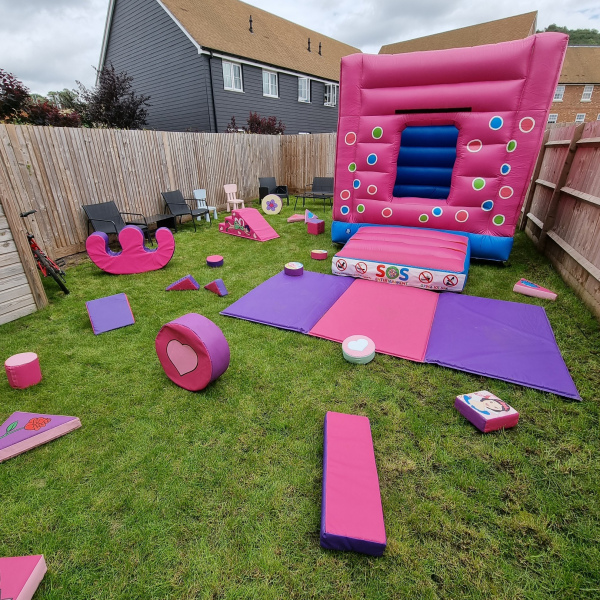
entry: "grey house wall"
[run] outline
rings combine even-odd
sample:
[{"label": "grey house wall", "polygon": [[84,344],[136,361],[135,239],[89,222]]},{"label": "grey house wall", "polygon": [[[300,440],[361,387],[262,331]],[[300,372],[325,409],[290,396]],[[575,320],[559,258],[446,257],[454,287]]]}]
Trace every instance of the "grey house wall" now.
[{"label": "grey house wall", "polygon": [[217,117],[218,132],[224,132],[233,115],[238,126],[244,126],[250,112],[257,112],[261,117],[275,116],[286,125],[285,134],[296,134],[300,132],[315,133],[328,133],[337,131],[338,107],[324,106],[325,83],[311,81],[311,103],[298,102],[298,77],[278,72],[278,86],[279,98],[263,97],[262,78],[262,68],[242,64],[243,92],[224,90],[222,60],[212,57],[212,77]]},{"label": "grey house wall", "polygon": [[[265,117],[274,115],[286,125],[285,134],[336,132],[339,108],[324,106],[325,84],[311,80],[311,103],[298,103],[298,76],[278,73],[279,98],[264,97],[262,91],[262,68],[242,64],[243,93],[224,90],[221,59],[207,54],[199,54],[197,48],[179,28],[158,2],[147,0],[116,0],[106,49],[105,64],[112,63],[118,71],[126,71],[133,79],[133,87],[137,94],[149,95],[148,128],[167,131],[189,131],[224,132],[233,115],[239,127],[245,125],[249,112],[256,112]],[[213,99],[216,112],[216,127],[213,107]]]},{"label": "grey house wall", "polygon": [[157,2],[145,0],[116,0],[106,51],[105,65],[111,61],[118,71],[125,70],[133,79],[134,90],[139,94],[149,95],[148,128],[169,131],[215,131],[211,125],[212,101],[208,87],[208,61],[205,55],[199,55],[197,49]]}]

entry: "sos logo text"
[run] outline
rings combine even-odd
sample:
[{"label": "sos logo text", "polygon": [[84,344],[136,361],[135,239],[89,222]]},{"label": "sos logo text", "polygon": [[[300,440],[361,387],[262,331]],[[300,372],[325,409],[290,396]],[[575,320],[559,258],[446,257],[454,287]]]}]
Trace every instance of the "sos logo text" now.
[{"label": "sos logo text", "polygon": [[386,278],[393,280],[397,279],[400,281],[407,281],[409,278],[409,268],[405,267],[400,269],[394,266],[390,266],[386,268],[386,266],[381,264],[376,266],[376,273],[377,277]]}]

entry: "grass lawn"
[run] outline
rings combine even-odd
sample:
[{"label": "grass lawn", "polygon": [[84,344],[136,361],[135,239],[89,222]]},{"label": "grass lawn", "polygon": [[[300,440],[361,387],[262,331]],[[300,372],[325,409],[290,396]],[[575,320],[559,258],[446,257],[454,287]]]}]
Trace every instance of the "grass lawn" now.
[{"label": "grass lawn", "polygon": [[[583,402],[579,403],[512,384],[382,355],[365,367],[346,363],[339,344],[219,315],[221,310],[296,259],[310,271],[330,272],[330,261],[310,260],[311,248],[333,249],[328,232],[318,237],[308,235],[303,223],[287,224],[291,207],[270,220],[282,238],[264,243],[237,239],[203,223],[196,234],[189,222],[176,235],[176,255],[163,270],[138,275],[110,276],[87,261],[68,270],[69,296],[64,296],[52,280],[45,282],[51,307],[0,327],[0,359],[25,350],[39,353],[43,382],[26,390],[14,390],[0,376],[1,421],[15,410],[80,416],[82,429],[0,465],[0,557],[44,553],[49,570],[36,595],[35,600],[279,598],[474,598],[600,598],[600,335],[598,323],[522,233],[517,235],[509,266],[473,263],[465,293],[544,306]],[[388,541],[382,558],[322,550],[319,545],[322,474],[323,421],[326,410],[366,415],[371,421]],[[203,392],[190,393],[174,385],[163,373],[154,349],[154,339],[161,325],[188,312],[200,312],[221,327],[232,349],[229,371]],[[487,388],[522,412],[518,427],[483,436],[452,407],[456,394]],[[128,293],[136,324],[94,337],[84,301],[121,292]],[[202,289],[197,292],[163,292],[166,286],[190,272],[201,285],[221,276],[230,292],[224,299]],[[512,294],[512,285],[523,276],[559,293],[555,303]],[[226,257],[223,269],[208,269],[204,257],[215,252]]]}]

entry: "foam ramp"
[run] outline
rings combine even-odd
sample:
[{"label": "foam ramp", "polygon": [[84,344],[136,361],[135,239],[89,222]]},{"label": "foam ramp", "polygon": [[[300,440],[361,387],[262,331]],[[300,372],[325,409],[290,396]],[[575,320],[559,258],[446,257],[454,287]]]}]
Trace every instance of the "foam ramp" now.
[{"label": "foam ramp", "polygon": [[386,537],[379,485],[369,421],[367,417],[331,412],[327,412],[325,419],[324,434],[324,463],[322,513],[320,539],[321,546],[327,549],[353,551],[375,556],[382,556],[386,546]]},{"label": "foam ramp", "polygon": [[0,598],[3,600],[31,600],[33,597],[47,570],[43,555],[34,555],[32,556],[8,557],[0,558]]},{"label": "foam ramp", "polygon": [[280,237],[258,210],[253,208],[245,208],[232,211],[231,215],[226,217],[224,222],[219,224],[219,231],[224,233],[258,241],[266,241]]}]

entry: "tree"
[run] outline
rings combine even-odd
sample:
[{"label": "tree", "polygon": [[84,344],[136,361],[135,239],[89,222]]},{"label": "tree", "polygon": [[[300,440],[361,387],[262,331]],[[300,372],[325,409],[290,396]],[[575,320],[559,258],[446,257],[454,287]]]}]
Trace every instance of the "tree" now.
[{"label": "tree", "polygon": [[70,90],[65,88],[61,91],[50,91],[47,95],[49,102],[58,108],[64,110],[73,110],[79,113],[83,113],[84,103],[80,100],[79,93],[75,90]]},{"label": "tree", "polygon": [[600,45],[600,32],[595,29],[570,29],[552,24],[541,31],[546,32],[557,32],[564,33],[569,35],[569,45],[574,46],[596,46]]},{"label": "tree", "polygon": [[79,90],[79,100],[83,105],[81,116],[84,123],[95,127],[108,127],[126,129],[141,129],[146,123],[148,101],[151,97],[136,94],[132,86],[133,77],[129,76],[125,71],[118,73],[113,65],[109,64],[104,66],[102,70],[98,72],[98,83],[96,87],[88,90],[78,80]]},{"label": "tree", "polygon": [[12,74],[7,72],[0,68],[0,119],[4,122],[10,122],[22,115],[20,114],[26,106],[29,100],[29,90],[18,80]]},{"label": "tree", "polygon": [[247,121],[247,125],[241,128],[237,126],[235,116],[232,116],[230,123],[227,126],[226,132],[230,133],[239,132],[241,130],[246,133],[276,135],[283,134],[286,128],[284,124],[274,116],[266,117],[261,117],[256,113],[250,112]]}]

